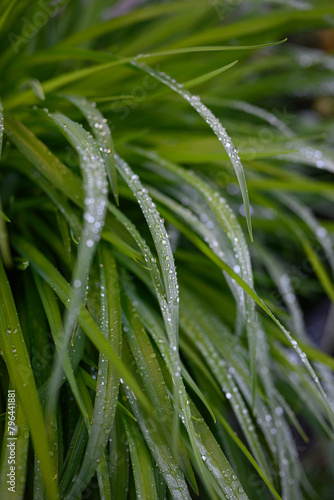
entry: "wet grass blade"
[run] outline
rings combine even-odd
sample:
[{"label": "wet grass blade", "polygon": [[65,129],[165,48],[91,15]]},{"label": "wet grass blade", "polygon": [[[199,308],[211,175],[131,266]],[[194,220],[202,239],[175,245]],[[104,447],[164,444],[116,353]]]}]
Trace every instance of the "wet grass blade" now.
[{"label": "wet grass blade", "polygon": [[107,121],[96,107],[96,104],[88,101],[86,99],[68,95],[69,96],[64,96],[77,107],[79,108],[87,120],[93,133],[102,156],[107,170],[109,180],[117,205],[119,204],[117,174],[115,163],[115,155],[114,146],[110,130]]},{"label": "wet grass blade", "polygon": [[67,344],[65,349],[63,345],[64,340],[62,319],[58,304],[52,289],[36,274],[35,277],[36,284],[45,310],[56,347],[61,354],[61,357],[63,369],[79,408],[87,424],[89,424],[88,412],[77,385],[71,364],[70,358],[67,352]]},{"label": "wet grass blade", "polygon": [[251,240],[253,240],[252,231],[248,192],[246,182],[244,171],[237,151],[233,144],[232,140],[220,122],[207,107],[203,104],[198,96],[193,95],[184,89],[182,85],[178,83],[168,75],[164,73],[155,71],[155,70],[140,62],[133,61],[132,64],[157,79],[180,95],[194,108],[210,127],[216,135],[223,146],[234,168],[240,187],[244,203],[248,229]]},{"label": "wet grass blade", "polygon": [[50,389],[53,399],[49,404],[55,404],[55,398],[57,393],[55,389],[58,383],[61,367],[62,351],[66,349],[75,326],[80,304],[84,298],[91,263],[96,249],[96,245],[100,238],[105,219],[108,193],[105,168],[101,155],[88,133],[77,124],[60,113],[49,114],[50,117],[76,150],[80,157],[85,197],[84,223],[78,248],[78,255],[72,276],[72,289],[70,301],[64,321],[64,341],[59,356],[56,361],[53,376],[55,386]]},{"label": "wet grass blade", "polygon": [[[35,453],[40,462],[41,471],[47,492],[50,499],[57,499],[57,490],[56,485],[53,479],[54,475],[49,453],[49,449],[42,410],[39,400],[29,358],[17,314],[14,301],[6,274],[5,273],[2,262],[0,262],[0,291],[2,307],[0,315],[1,327],[0,333],[1,337],[1,344],[3,352],[10,378],[24,408],[33,441]],[[16,369],[19,365],[20,369]]]},{"label": "wet grass blade", "polygon": [[[116,371],[103,353],[100,353],[95,401],[88,441],[82,464],[75,483],[69,493],[70,497],[75,497],[79,495],[90,480],[96,469],[96,464],[100,462],[108,441],[115,415],[118,396],[119,377]],[[115,261],[109,250],[107,245],[102,245],[100,252],[101,294],[101,330],[116,355],[121,359],[121,312],[117,269]]]},{"label": "wet grass blade", "polygon": [[155,482],[154,471],[152,462],[148,447],[143,439],[137,426],[133,421],[123,414],[123,420],[129,445],[130,454],[136,490],[137,498],[144,498],[150,500],[158,500]]},{"label": "wet grass blade", "polygon": [[[81,303],[79,312],[78,321],[79,324],[88,337],[96,347],[100,351],[113,363],[119,374],[127,382],[143,405],[149,410],[151,407],[148,401],[139,388],[137,384],[124,364],[118,357],[105,338],[86,308]],[[48,261],[38,250],[25,241],[19,238],[14,238],[15,245],[20,253],[28,258],[32,266],[43,279],[51,286],[65,306],[69,306],[69,300],[71,296],[71,287],[55,268]]]}]

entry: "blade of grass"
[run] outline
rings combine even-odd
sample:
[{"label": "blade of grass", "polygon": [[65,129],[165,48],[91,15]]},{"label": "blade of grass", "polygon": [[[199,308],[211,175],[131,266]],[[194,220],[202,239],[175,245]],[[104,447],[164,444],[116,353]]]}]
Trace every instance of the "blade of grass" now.
[{"label": "blade of grass", "polygon": [[122,415],[129,445],[130,454],[134,478],[137,498],[144,498],[150,500],[158,500],[153,467],[149,450],[137,426],[133,421],[123,414]]},{"label": "blade of grass", "polygon": [[42,410],[39,400],[30,362],[22,333],[9,283],[3,267],[2,262],[0,262],[0,287],[1,303],[5,305],[1,309],[0,317],[1,327],[0,331],[1,339],[1,344],[10,378],[23,406],[30,429],[36,455],[40,462],[41,471],[47,493],[50,499],[56,500],[57,496],[57,490],[50,458],[49,451]]},{"label": "blade of grass", "polygon": [[117,173],[115,163],[115,155],[114,146],[110,130],[106,120],[97,108],[95,103],[92,103],[83,98],[68,95],[63,97],[65,97],[77,107],[79,108],[87,120],[94,135],[105,164],[110,184],[117,204],[118,204],[118,192]]},{"label": "blade of grass", "polygon": [[[119,379],[117,373],[113,368],[104,354],[100,352],[96,394],[93,415],[93,420],[83,461],[75,483],[69,492],[70,498],[79,496],[84,488],[88,483],[96,470],[96,463],[100,461],[107,444],[115,416],[118,394]],[[107,339],[116,355],[121,359],[121,316],[119,288],[116,263],[107,246],[103,244],[100,248],[101,294],[101,328],[105,338]]]}]

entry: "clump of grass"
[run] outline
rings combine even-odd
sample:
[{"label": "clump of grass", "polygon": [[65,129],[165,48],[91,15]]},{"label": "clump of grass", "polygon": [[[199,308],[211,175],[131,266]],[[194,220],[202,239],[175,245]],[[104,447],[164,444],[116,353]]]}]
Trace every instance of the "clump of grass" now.
[{"label": "clump of grass", "polygon": [[[332,100],[332,56],[319,49],[315,52],[289,41],[291,33],[303,43],[303,30],[327,29],[334,11],[326,2],[262,2],[232,6],[195,2],[151,2],[118,15],[102,0],[87,3],[84,10],[79,0],[56,4],[7,1],[0,16],[1,57],[0,109],[1,197],[0,329],[2,396],[0,491],[3,498],[181,499],[309,498],[320,489],[320,468],[309,452],[304,464],[300,453],[312,438],[323,455],[332,449],[333,427],[333,357],[308,335],[305,311],[320,300],[334,301],[333,270],[333,152],[328,139],[333,116],[324,119],[310,108],[320,99]],[[11,453],[8,443],[15,441],[15,492],[7,490]],[[15,425],[7,401],[8,389],[16,392]],[[331,498],[324,486],[321,498]],[[325,472],[331,477],[331,463]]]}]

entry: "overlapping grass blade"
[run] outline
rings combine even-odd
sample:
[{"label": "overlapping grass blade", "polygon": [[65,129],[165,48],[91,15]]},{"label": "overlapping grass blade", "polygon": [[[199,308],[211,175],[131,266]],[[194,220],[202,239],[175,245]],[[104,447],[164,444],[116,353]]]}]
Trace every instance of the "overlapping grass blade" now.
[{"label": "overlapping grass blade", "polygon": [[[146,397],[142,393],[137,384],[124,364],[119,358],[105,338],[86,308],[81,303],[79,311],[78,322],[82,329],[98,350],[103,352],[106,357],[111,361],[117,370],[119,375],[127,382],[145,408],[151,409]],[[71,287],[61,275],[39,251],[27,242],[20,238],[14,238],[13,242],[20,253],[28,258],[31,265],[44,280],[51,286],[65,306],[69,307],[69,300],[72,294]]]},{"label": "overlapping grass blade", "polygon": [[[84,224],[80,238],[77,261],[73,271],[72,280],[73,291],[71,293],[70,302],[64,322],[64,342],[61,347],[59,356],[54,369],[54,382],[56,386],[61,368],[62,353],[66,349],[74,328],[80,304],[84,298],[90,266],[95,252],[97,242],[99,241],[105,218],[108,193],[105,168],[102,157],[88,134],[78,125],[70,120],[64,115],[57,113],[49,116],[68,139],[77,151],[80,157],[85,196]],[[53,386],[50,393],[55,394]]]},{"label": "overlapping grass blade", "polygon": [[[290,333],[279,321],[253,289],[234,271],[213,253],[211,249],[201,240],[192,232],[186,231],[188,238],[192,241],[214,262],[220,267],[241,286],[248,296],[252,298],[268,315],[276,324],[286,337],[304,365],[306,369],[312,378],[327,409],[329,419],[334,423],[334,416],[332,410],[329,405],[326,395],[319,381],[319,379],[304,353],[298,344],[293,338]],[[147,157],[156,162],[161,166],[177,174],[187,182],[192,183],[196,177],[177,166],[165,160],[158,158],[156,154],[148,153]],[[307,250],[310,252],[310,256],[315,260],[316,266],[318,272],[322,271],[322,267],[310,246],[307,246]],[[201,193],[202,191],[203,182],[194,183],[194,187],[196,186]],[[216,210],[215,215],[217,215],[217,206],[212,202],[212,211]],[[251,321],[251,329],[255,328],[255,322]],[[139,152],[143,155],[143,150]],[[237,250],[240,251],[239,244]],[[253,395],[254,393],[254,385],[253,387]]]},{"label": "overlapping grass blade", "polygon": [[[168,171],[173,173],[177,178],[181,179],[194,188],[205,200],[230,241],[235,258],[237,263],[234,267],[236,273],[240,275],[249,286],[253,288],[253,279],[250,258],[246,242],[242,231],[234,214],[225,200],[218,191],[215,191],[194,174],[171,163],[158,157],[154,154],[137,150],[136,151],[142,154]],[[241,310],[245,312],[244,320],[246,324],[247,331],[251,356],[251,367],[253,386],[253,393],[255,393],[256,379],[255,375],[256,371],[256,335],[254,329],[254,303],[247,294],[244,294],[240,288],[239,294],[236,290],[237,301],[241,303]],[[214,249],[217,249],[218,241],[212,243]],[[221,249],[218,258],[221,259],[224,254]]]}]

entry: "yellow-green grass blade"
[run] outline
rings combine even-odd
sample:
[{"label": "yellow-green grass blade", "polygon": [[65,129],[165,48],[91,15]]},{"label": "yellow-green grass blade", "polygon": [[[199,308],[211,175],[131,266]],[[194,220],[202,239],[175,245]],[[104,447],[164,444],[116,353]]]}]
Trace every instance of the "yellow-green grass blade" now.
[{"label": "yellow-green grass blade", "polygon": [[189,53],[217,51],[249,50],[267,47],[278,45],[285,42],[287,40],[286,38],[277,42],[271,42],[263,44],[238,46],[239,45],[217,46],[188,47],[167,50],[145,54],[141,54],[136,57],[136,60],[140,60],[150,58],[165,56],[185,54]]},{"label": "yellow-green grass blade", "polygon": [[17,314],[14,301],[8,280],[4,270],[2,262],[0,262],[0,291],[2,307],[0,315],[1,327],[0,333],[1,337],[1,346],[6,363],[10,378],[17,393],[25,412],[32,438],[36,455],[40,462],[41,471],[46,490],[50,500],[57,498],[57,488],[54,479],[54,473],[49,454],[49,450],[42,409],[39,400],[30,362]]},{"label": "yellow-green grass blade", "polygon": [[15,410],[16,424],[16,429],[14,430],[15,442],[15,459],[10,454],[10,449],[7,445],[13,442],[7,439],[11,437],[8,432],[8,429],[12,429],[8,425],[8,414],[7,412],[5,423],[5,432],[3,438],[1,453],[0,476],[0,498],[7,498],[10,486],[7,482],[10,471],[10,466],[15,467],[15,491],[11,490],[9,494],[13,500],[18,500],[24,498],[25,485],[27,478],[28,449],[29,443],[29,427],[27,421],[21,402],[17,400],[17,406]]}]

